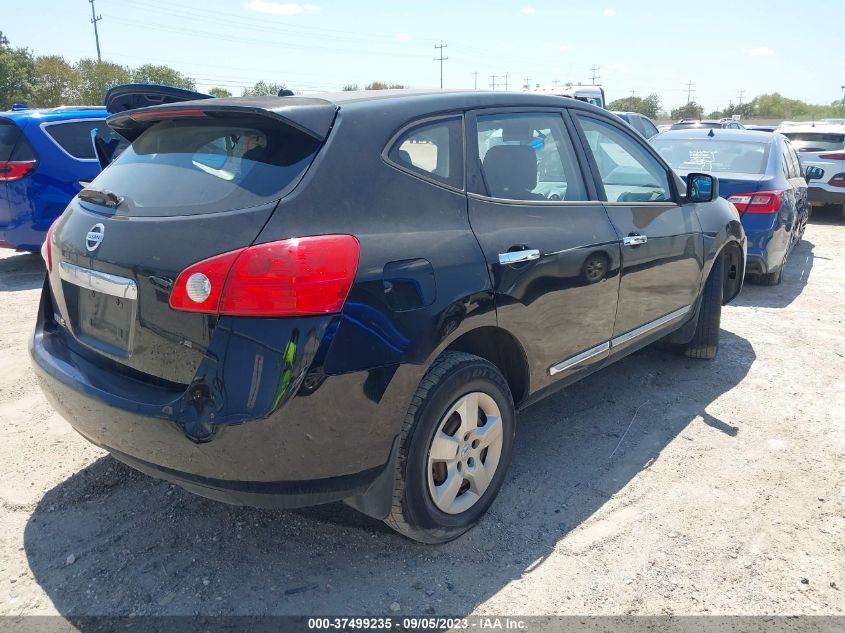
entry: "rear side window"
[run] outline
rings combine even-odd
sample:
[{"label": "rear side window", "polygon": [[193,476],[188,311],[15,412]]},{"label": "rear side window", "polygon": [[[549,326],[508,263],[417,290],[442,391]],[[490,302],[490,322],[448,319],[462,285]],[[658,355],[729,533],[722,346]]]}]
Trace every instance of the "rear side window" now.
[{"label": "rear side window", "polygon": [[36,154],[18,126],[10,121],[0,119],[0,162],[15,161],[31,161],[36,160]]},{"label": "rear side window", "polygon": [[125,150],[89,185],[89,189],[112,192],[125,199],[117,210],[118,214],[153,217],[204,214],[245,208],[277,200],[291,190],[310,164],[320,146],[320,142],[304,132],[267,117],[217,116],[205,118],[165,121],[156,124],[144,132]]},{"label": "rear side window", "polygon": [[391,147],[387,155],[388,159],[396,165],[419,175],[456,188],[463,188],[462,129],[462,120],[456,117],[448,119],[424,123],[413,127],[401,134]]},{"label": "rear side window", "polygon": [[559,113],[527,113],[523,114],[480,115],[477,120],[477,142],[482,174],[489,195],[494,198],[524,201],[583,201],[588,199],[576,156],[572,144]]},{"label": "rear side window", "polygon": [[644,117],[638,117],[640,125],[642,129],[643,135],[648,139],[656,135],[658,132],[657,128],[652,124],[650,120]]},{"label": "rear side window", "polygon": [[44,124],[44,131],[49,136],[67,153],[76,159],[91,160],[96,158],[91,135],[91,131],[105,124],[103,120],[92,119],[92,120]]}]

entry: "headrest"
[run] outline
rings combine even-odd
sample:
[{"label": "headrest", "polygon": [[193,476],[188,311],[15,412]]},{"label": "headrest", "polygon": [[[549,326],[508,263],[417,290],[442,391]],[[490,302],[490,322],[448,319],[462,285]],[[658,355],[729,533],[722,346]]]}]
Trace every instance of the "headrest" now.
[{"label": "headrest", "polygon": [[500,145],[489,148],[483,160],[483,171],[492,196],[497,197],[522,199],[525,192],[533,190],[536,186],[538,174],[536,152],[532,147],[524,145]]}]

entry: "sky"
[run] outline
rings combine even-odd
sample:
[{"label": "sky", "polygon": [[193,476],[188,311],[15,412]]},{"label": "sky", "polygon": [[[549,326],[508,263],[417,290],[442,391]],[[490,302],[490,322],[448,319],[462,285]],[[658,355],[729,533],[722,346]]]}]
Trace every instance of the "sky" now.
[{"label": "sky", "polygon": [[[710,0],[702,5],[665,0],[599,0],[593,3],[564,0],[314,0],[299,3],[276,0],[95,0],[103,59],[130,66],[152,63],[169,65],[194,78],[200,91],[220,85],[238,96],[243,88],[260,80],[284,84],[297,91],[332,91],[350,83],[362,86],[376,79],[423,88],[440,86],[439,50],[443,50],[443,87],[491,89],[520,89],[526,80],[549,88],[556,82],[591,83],[593,65],[609,99],[657,93],[665,110],[687,103],[688,93],[709,112],[769,91],[825,105],[842,97],[845,80],[845,0],[819,0],[812,5],[786,0]],[[69,61],[97,56],[89,0],[30,0],[4,3],[1,27],[13,46],[28,46],[36,55],[59,54]]]}]

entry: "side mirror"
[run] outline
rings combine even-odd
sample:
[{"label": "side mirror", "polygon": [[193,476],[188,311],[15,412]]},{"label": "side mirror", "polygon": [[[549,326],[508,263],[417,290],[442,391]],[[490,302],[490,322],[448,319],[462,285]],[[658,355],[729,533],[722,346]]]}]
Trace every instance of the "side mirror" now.
[{"label": "side mirror", "polygon": [[822,179],[825,173],[823,169],[817,166],[808,166],[805,171],[805,180],[808,182],[814,179]]},{"label": "side mirror", "polygon": [[687,201],[697,203],[709,202],[719,197],[719,180],[708,174],[700,173],[690,173],[687,177]]}]

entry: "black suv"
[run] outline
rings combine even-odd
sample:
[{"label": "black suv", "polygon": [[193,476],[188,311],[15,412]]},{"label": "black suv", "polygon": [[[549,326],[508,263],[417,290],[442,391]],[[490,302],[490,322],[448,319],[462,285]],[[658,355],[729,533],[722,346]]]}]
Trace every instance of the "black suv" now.
[{"label": "black suv", "polygon": [[342,500],[416,540],[433,543],[455,538],[480,519],[503,483],[516,433],[515,411],[660,338],[692,357],[712,358],[717,352],[721,306],[740,292],[745,264],[745,237],[735,208],[718,196],[718,182],[706,174],[689,174],[689,190],[645,140],[612,114],[576,100],[537,94],[384,91],[319,97],[223,98],[158,106],[115,114],[107,123],[132,144],[72,202],[51,229],[44,253],[48,271],[31,352],[41,384],[51,403],[82,435],[133,467],[202,495],[234,504],[291,507]]}]

